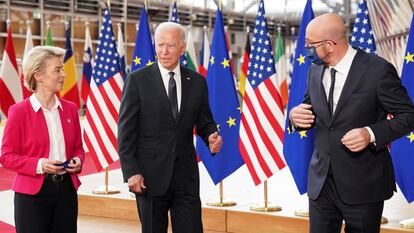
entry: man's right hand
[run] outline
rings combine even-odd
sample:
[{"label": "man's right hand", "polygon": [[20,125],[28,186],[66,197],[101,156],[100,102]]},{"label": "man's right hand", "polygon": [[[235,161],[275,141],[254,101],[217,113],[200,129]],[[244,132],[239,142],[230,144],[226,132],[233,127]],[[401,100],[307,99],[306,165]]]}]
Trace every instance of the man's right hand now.
[{"label": "man's right hand", "polygon": [[146,192],[146,187],[144,183],[144,177],[140,174],[136,174],[138,175],[131,176],[128,180],[128,186],[131,191],[137,193],[143,193],[145,190]]},{"label": "man's right hand", "polygon": [[302,103],[291,110],[289,116],[291,122],[295,127],[302,128],[310,128],[314,122],[315,118],[315,114],[314,116],[312,110],[312,105]]}]

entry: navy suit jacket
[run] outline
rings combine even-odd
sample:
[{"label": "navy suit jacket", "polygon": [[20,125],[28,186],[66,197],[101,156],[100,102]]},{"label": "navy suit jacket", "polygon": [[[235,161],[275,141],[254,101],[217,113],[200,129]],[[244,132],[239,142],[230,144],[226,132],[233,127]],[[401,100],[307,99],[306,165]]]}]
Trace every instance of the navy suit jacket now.
[{"label": "navy suit jacket", "polygon": [[193,140],[193,131],[195,126],[197,134],[201,136],[208,146],[208,136],[218,130],[213,119],[208,100],[208,91],[205,79],[197,73],[181,66],[181,77],[182,91],[181,106],[177,122],[174,118],[158,66],[158,62],[133,72],[128,75],[123,91],[119,116],[118,141],[119,153],[123,175],[125,182],[130,177],[137,174],[143,175],[148,195],[155,196],[160,196],[165,194],[169,186],[173,171],[174,163],[178,161],[184,178],[183,182],[189,192],[195,195],[199,195],[199,176],[196,155]]},{"label": "navy suit jacket", "polygon": [[[399,78],[394,66],[385,60],[375,55],[370,55],[358,49],[352,64],[333,116],[330,116],[326,95],[322,82],[325,66],[311,65],[308,76],[308,89],[303,102],[312,105],[313,111],[316,117],[314,125],[315,129],[315,149],[309,166],[308,197],[313,200],[317,198],[323,186],[330,166],[332,171],[338,193],[343,201],[348,204],[360,204],[385,200],[390,198],[396,189],[394,173],[391,158],[387,146],[390,142],[401,137],[414,129],[414,108],[408,95]],[[341,143],[341,138],[351,129],[369,126],[375,135],[376,141],[360,152],[353,153]],[[393,119],[387,121],[387,114],[393,114]]]}]

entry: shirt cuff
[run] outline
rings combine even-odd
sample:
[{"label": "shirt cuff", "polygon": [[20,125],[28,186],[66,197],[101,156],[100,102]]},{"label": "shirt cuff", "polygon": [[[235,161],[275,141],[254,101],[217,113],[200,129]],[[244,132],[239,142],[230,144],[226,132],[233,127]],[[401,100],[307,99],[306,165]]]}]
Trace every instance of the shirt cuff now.
[{"label": "shirt cuff", "polygon": [[376,139],[375,140],[375,136],[373,132],[370,128],[371,127],[363,127],[367,129],[370,135],[370,143],[375,143]]},{"label": "shirt cuff", "polygon": [[77,157],[72,158],[76,161],[76,164],[81,164],[81,159]]},{"label": "shirt cuff", "polygon": [[42,168],[42,163],[44,159],[45,158],[40,158],[42,159],[39,159],[36,170],[36,174],[44,174],[44,172]]}]

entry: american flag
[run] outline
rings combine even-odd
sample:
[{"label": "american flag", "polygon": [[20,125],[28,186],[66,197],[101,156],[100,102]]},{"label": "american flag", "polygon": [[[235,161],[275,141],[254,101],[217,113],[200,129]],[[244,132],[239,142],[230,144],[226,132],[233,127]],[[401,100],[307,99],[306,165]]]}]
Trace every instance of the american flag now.
[{"label": "american flag", "polygon": [[354,24],[353,30],[350,42],[352,46],[358,47],[367,53],[376,53],[375,39],[374,38],[373,33],[370,22],[367,6],[365,0],[360,0],[358,9]]},{"label": "american flag", "polygon": [[250,60],[247,75],[247,79],[245,87],[245,91],[240,130],[240,139],[239,148],[242,155],[255,184],[257,185],[271,176],[279,170],[285,167],[285,162],[283,154],[283,140],[285,121],[282,103],[278,88],[276,73],[270,37],[268,31],[263,0],[260,0],[251,47]]},{"label": "american flag", "polygon": [[93,68],[89,94],[86,105],[87,109],[84,126],[84,137],[85,143],[98,169],[101,170],[109,166],[110,164],[119,159],[116,135],[117,135],[117,126],[121,95],[121,91],[124,85],[121,73],[116,44],[113,31],[109,10],[105,8],[103,22],[101,28],[99,44],[96,51],[95,64]]}]

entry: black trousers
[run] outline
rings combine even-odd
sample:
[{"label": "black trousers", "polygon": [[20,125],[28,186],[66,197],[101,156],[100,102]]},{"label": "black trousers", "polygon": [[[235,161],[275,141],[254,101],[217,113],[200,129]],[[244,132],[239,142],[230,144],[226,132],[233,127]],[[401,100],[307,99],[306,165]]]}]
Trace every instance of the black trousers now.
[{"label": "black trousers", "polygon": [[384,202],[369,203],[358,205],[350,205],[343,202],[340,197],[337,191],[333,177],[329,174],[320,193],[316,200],[309,199],[309,205],[310,233],[340,233],[343,219],[345,222],[345,233],[379,233],[380,231],[381,218],[383,210]]},{"label": "black trousers", "polygon": [[32,195],[22,194],[16,192],[14,200],[16,233],[77,233],[77,222],[78,206],[77,195],[69,175],[65,173],[63,180],[58,183],[54,182],[52,179],[45,178],[44,182],[39,193]]},{"label": "black trousers", "polygon": [[142,233],[167,233],[168,223],[168,211],[170,211],[173,233],[202,233],[203,231],[201,216],[201,202],[199,196],[188,193],[183,182],[183,177],[180,171],[178,162],[176,162],[174,168],[172,179],[166,194],[162,196],[141,196],[137,194],[136,196],[138,212],[142,227]]}]

